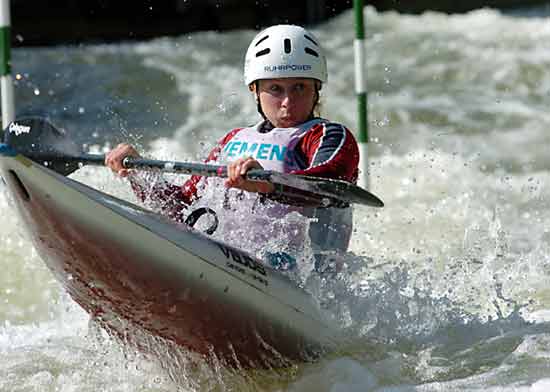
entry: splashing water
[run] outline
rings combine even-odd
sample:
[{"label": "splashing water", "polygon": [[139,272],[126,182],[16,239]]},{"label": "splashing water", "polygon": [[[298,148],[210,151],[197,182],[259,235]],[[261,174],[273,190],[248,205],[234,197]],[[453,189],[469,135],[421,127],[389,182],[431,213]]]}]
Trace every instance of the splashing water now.
[{"label": "splashing water", "polygon": [[[0,181],[0,207],[4,224],[0,230],[0,390],[12,391],[172,391],[176,390],[363,391],[546,391],[550,386],[550,267],[549,157],[548,152],[550,117],[547,110],[550,87],[548,43],[550,30],[547,16],[524,18],[485,9],[462,15],[425,14],[418,16],[380,13],[366,7],[370,126],[370,169],[372,190],[386,202],[383,210],[356,207],[351,248],[347,254],[334,255],[335,262],[343,262],[343,270],[325,276],[312,272],[312,258],[304,254],[297,280],[354,338],[348,345],[317,362],[264,371],[229,370],[213,357],[208,364],[153,337],[149,342],[163,361],[145,357],[97,328],[50,275],[19,222],[4,186]],[[143,152],[158,159],[199,160],[228,129],[257,121],[255,103],[241,83],[241,56],[254,31],[234,31],[221,34],[210,32],[133,44],[17,49],[13,55],[19,113],[43,112],[59,123],[76,141],[100,151],[128,139]],[[352,13],[348,12],[314,29],[328,52],[330,81],[321,91],[324,116],[356,127],[353,91]],[[116,179],[106,169],[84,167],[72,177],[113,195],[136,202],[125,181]],[[227,239],[243,245],[243,237]],[[264,247],[251,248],[260,255]]]}]

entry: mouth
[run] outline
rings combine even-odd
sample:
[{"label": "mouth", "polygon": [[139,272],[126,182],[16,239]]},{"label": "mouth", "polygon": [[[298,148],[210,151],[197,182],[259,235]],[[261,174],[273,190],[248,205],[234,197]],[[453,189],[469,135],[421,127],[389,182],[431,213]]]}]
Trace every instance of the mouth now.
[{"label": "mouth", "polygon": [[294,121],[293,117],[289,116],[284,116],[280,118],[280,121],[285,123],[289,123],[294,122]]},{"label": "mouth", "polygon": [[278,123],[279,125],[277,126],[284,128],[289,128],[297,126],[300,123],[290,118],[281,118]]}]

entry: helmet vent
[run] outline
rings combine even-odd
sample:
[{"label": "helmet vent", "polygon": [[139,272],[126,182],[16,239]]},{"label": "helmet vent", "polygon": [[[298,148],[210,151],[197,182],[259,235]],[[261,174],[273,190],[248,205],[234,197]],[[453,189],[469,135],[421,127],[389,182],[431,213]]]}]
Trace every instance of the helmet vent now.
[{"label": "helmet vent", "polygon": [[304,37],[317,46],[319,46],[317,42],[314,39],[307,35],[304,35]]},{"label": "helmet vent", "polygon": [[285,39],[284,40],[284,52],[288,54],[289,53],[290,53],[292,48],[291,47],[291,40],[287,38]]},{"label": "helmet vent", "polygon": [[270,53],[270,49],[269,48],[265,48],[267,49],[264,49],[256,53],[256,57],[260,57],[266,55]]},{"label": "helmet vent", "polygon": [[256,46],[257,46],[270,37],[268,36],[270,35],[266,35],[260,39],[255,45]]},{"label": "helmet vent", "polygon": [[305,50],[306,53],[315,57],[319,57],[319,53],[314,50],[308,47],[306,47]]}]

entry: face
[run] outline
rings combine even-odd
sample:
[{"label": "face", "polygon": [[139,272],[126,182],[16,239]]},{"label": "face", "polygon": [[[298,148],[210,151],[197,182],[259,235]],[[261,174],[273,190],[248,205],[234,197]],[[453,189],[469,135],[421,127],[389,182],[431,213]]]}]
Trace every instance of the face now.
[{"label": "face", "polygon": [[306,121],[313,109],[316,99],[316,93],[315,80],[307,78],[282,78],[280,79],[268,79],[259,81],[259,97],[262,109],[268,120],[276,127],[284,128],[296,126]]}]

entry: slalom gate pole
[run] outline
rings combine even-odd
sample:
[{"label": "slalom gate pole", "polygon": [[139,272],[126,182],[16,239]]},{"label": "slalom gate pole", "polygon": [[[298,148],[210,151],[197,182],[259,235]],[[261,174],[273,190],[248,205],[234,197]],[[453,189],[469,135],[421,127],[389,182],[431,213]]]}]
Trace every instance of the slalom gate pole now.
[{"label": "slalom gate pole", "polygon": [[0,77],[2,114],[2,129],[5,129],[14,119],[15,115],[14,92],[13,83],[11,75],[11,34],[10,11],[10,7],[9,0],[1,0],[0,9],[0,68],[1,72]]},{"label": "slalom gate pole", "polygon": [[368,142],[369,138],[368,131],[368,119],[367,106],[368,98],[367,89],[366,66],[365,30],[364,21],[364,0],[354,0],[355,21],[356,37],[354,43],[355,75],[355,89],[357,97],[358,119],[358,140],[360,152],[360,161],[359,165],[360,173],[359,182],[362,187],[369,189],[369,172],[368,149]]}]

